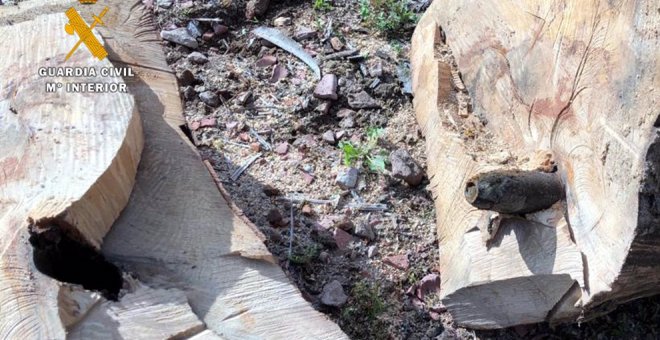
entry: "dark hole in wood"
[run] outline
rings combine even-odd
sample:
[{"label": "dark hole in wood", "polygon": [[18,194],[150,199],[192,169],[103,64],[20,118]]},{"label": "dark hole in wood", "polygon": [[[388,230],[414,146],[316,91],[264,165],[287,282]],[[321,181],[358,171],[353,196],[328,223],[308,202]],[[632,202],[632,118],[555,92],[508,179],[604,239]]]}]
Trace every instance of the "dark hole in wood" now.
[{"label": "dark hole in wood", "polygon": [[466,183],[465,194],[464,192],[466,199],[470,202],[474,202],[476,199],[478,195],[478,189],[475,183],[471,181],[470,181]]},{"label": "dark hole in wood", "polygon": [[179,126],[179,127],[189,140],[193,145],[196,145],[195,141],[193,137],[192,132],[189,127],[185,124],[183,124]]},{"label": "dark hole in wood", "polygon": [[52,219],[42,223],[40,220],[39,227],[32,222],[29,228],[29,241],[33,248],[33,261],[37,269],[45,275],[62,282],[82,285],[84,289],[100,292],[106,299],[116,301],[123,284],[121,271],[114,265],[108,261],[91,246],[75,240],[64,231],[68,229],[62,222]]}]

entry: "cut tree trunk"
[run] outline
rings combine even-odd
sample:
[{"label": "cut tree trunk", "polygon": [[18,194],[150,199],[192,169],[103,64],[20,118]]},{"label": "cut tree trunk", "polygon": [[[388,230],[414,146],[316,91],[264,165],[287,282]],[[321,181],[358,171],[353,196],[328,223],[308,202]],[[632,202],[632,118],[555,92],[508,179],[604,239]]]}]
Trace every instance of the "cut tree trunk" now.
[{"label": "cut tree trunk", "polygon": [[[412,57],[414,102],[418,122],[426,135],[429,169],[437,210],[437,229],[440,242],[442,279],[441,299],[459,325],[488,329],[545,321],[559,322],[597,315],[620,303],[660,292],[660,148],[658,128],[658,90],[660,86],[660,21],[656,1],[609,2],[605,1],[479,1],[451,0],[434,2],[421,19],[413,37]],[[499,216],[499,230],[486,245],[479,232],[490,229],[495,212],[473,208],[465,197],[474,199],[477,192],[470,178],[488,173],[527,170],[553,172],[549,164],[555,165],[564,198],[549,208],[537,212],[508,210],[517,216]],[[532,183],[521,196],[511,188],[509,201],[547,189]],[[469,94],[469,104],[460,101]],[[534,198],[547,201],[541,193]],[[489,203],[478,208],[494,207]]]},{"label": "cut tree trunk", "polygon": [[[30,1],[20,3],[29,12],[9,11],[10,20],[0,12],[0,32],[11,39],[0,40],[4,53],[0,64],[0,118],[0,164],[0,178],[0,338],[53,339],[131,338],[152,339],[191,337],[197,339],[294,338],[345,339],[339,327],[305,301],[268,252],[256,227],[235,214],[182,130],[185,123],[175,76],[167,65],[150,12],[138,1],[107,1],[93,6],[76,6],[86,20],[108,6],[104,27],[97,27],[110,56],[100,64],[83,47],[65,65],[62,60],[73,43],[63,30],[66,18],[60,8],[71,1],[50,0],[43,8]],[[38,66],[46,62],[60,67],[86,63],[95,67],[110,65],[132,67],[137,76],[124,78],[133,97],[120,95],[43,94],[43,80],[37,76]],[[42,274],[45,267],[32,262],[33,255],[54,254],[56,258],[93,257],[95,261],[66,267],[89,285],[65,283]],[[53,252],[53,243],[70,245],[64,255],[60,248]],[[117,286],[117,272],[122,290],[116,297],[111,289]],[[103,278],[100,287],[90,278]],[[55,14],[34,17],[56,9]],[[80,268],[90,268],[98,272],[87,272]],[[96,256],[99,248],[105,259]],[[143,135],[145,146],[140,158]]]},{"label": "cut tree trunk", "polygon": [[[134,183],[143,143],[142,126],[133,97],[128,94],[86,94],[68,93],[62,88],[50,93],[46,92],[46,82],[68,82],[79,78],[39,77],[38,68],[57,66],[74,44],[64,30],[66,15],[37,16],[34,20],[0,27],[2,57],[0,61],[0,189],[0,319],[0,338],[63,338],[64,330],[59,321],[57,304],[58,288],[56,281],[40,273],[46,273],[58,279],[78,282],[88,288],[103,291],[107,297],[115,296],[121,287],[121,275],[113,266],[87,256],[99,251],[103,238],[128,201]],[[100,68],[113,66],[108,60],[100,62],[87,53],[75,53],[67,66]],[[93,278],[81,278],[76,275],[77,269],[90,271],[89,275],[96,275],[95,269],[107,264],[110,270],[102,277],[108,281],[100,284]],[[88,82],[124,82],[121,78],[83,78]]]}]

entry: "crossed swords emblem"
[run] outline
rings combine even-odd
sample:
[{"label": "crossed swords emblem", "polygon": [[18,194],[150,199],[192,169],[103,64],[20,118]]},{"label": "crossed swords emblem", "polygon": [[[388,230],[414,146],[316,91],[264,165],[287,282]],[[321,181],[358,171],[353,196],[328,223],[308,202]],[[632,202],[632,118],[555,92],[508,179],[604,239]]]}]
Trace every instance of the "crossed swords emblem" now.
[{"label": "crossed swords emblem", "polygon": [[66,16],[68,17],[69,21],[64,28],[69,35],[77,34],[80,39],[74,46],[66,56],[65,61],[69,59],[72,55],[79,47],[83,42],[93,56],[101,60],[107,57],[108,53],[91,31],[97,25],[105,26],[102,20],[108,10],[106,6],[98,16],[93,15],[94,22],[89,26],[88,26],[78,12],[72,7],[66,11]]}]

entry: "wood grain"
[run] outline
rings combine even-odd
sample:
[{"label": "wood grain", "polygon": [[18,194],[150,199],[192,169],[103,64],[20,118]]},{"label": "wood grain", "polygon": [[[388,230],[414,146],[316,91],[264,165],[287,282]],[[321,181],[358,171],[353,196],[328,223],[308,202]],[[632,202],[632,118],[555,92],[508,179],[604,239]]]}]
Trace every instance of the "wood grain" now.
[{"label": "wood grain", "polygon": [[[531,322],[573,320],[586,311],[587,316],[596,314],[601,303],[613,304],[658,292],[660,288],[660,267],[656,260],[660,254],[659,209],[655,203],[660,187],[658,172],[657,90],[660,83],[660,42],[657,33],[660,21],[653,1],[610,2],[604,1],[483,1],[452,0],[433,3],[420,21],[413,38],[412,54],[414,101],[418,121],[426,135],[430,174],[436,202],[443,274],[442,293],[446,305],[460,324],[480,328],[496,328]],[[446,89],[437,84],[447,74],[435,53],[441,28],[472,99],[473,115],[488,123],[485,128],[492,137],[486,144],[503,146],[517,159],[530,158],[537,151],[550,151],[554,154],[566,195],[564,203],[551,209],[553,238],[506,240],[517,235],[518,230],[506,235],[497,251],[485,251],[477,239],[469,236],[474,227],[481,227],[483,212],[471,209],[463,197],[463,185],[470,176],[493,169],[487,161],[489,150],[475,152],[460,135],[445,122],[443,108]],[[548,263],[543,272],[532,272],[530,263]],[[538,291],[521,301],[516,292]],[[526,257],[521,250],[535,248]],[[503,267],[492,267],[498,261],[503,261]],[[579,290],[575,289],[571,282],[579,282]],[[524,316],[518,312],[522,309],[530,312]],[[540,244],[523,244],[534,240]]]},{"label": "wood grain", "polygon": [[[128,200],[133,186],[143,143],[141,123],[133,97],[128,94],[91,94],[68,93],[62,90],[51,93],[45,93],[45,83],[49,81],[124,82],[119,78],[43,78],[38,75],[38,68],[59,66],[61,61],[75,43],[63,30],[67,18],[62,14],[38,16],[30,21],[0,27],[2,57],[0,63],[0,141],[0,297],[0,338],[63,338],[64,330],[59,319],[57,306],[58,286],[56,282],[37,271],[32,264],[32,253],[28,238],[28,220],[36,221],[55,220],[72,227],[65,232],[78,241],[99,249],[104,237]],[[97,62],[89,53],[76,53],[67,66],[100,68],[113,66],[109,61]]]}]

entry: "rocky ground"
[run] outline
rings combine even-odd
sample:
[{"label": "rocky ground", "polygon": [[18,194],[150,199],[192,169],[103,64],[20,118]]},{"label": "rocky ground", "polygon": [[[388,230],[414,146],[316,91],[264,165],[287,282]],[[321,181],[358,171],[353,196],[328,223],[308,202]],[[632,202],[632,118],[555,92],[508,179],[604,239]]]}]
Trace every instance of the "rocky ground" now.
[{"label": "rocky ground", "polygon": [[[269,248],[309,302],[335,320],[352,339],[506,338],[615,338],[619,337],[658,338],[658,298],[634,302],[605,317],[592,322],[551,329],[545,324],[491,332],[477,332],[456,327],[436,296],[439,288],[438,247],[435,234],[435,212],[425,173],[424,139],[417,127],[412,109],[407,54],[416,16],[424,10],[427,1],[270,1],[251,1],[246,4],[239,1],[144,0],[157,14],[167,58],[179,80],[188,127],[186,132],[213,167],[234,201],[264,234]],[[320,80],[312,67],[301,60],[307,57],[317,64],[323,76]],[[266,29],[254,30],[260,27],[276,28],[280,34]]]}]

